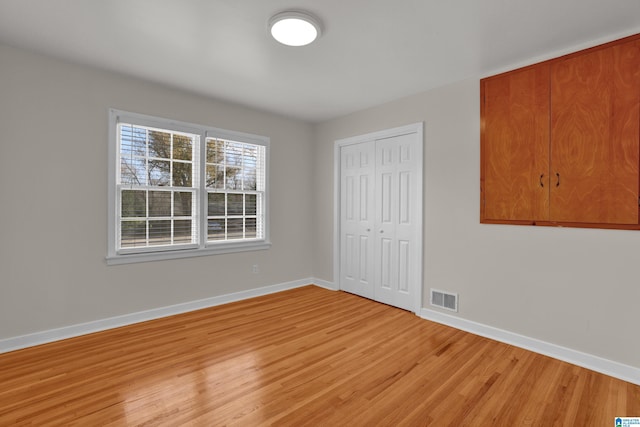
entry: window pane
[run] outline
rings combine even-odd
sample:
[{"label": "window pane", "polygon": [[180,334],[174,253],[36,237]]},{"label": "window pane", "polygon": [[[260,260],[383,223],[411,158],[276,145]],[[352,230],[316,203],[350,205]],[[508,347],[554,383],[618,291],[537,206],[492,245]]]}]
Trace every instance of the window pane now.
[{"label": "window pane", "polygon": [[257,236],[256,222],[256,218],[246,218],[245,221],[245,238],[256,238]]},{"label": "window pane", "polygon": [[157,217],[162,216],[167,217],[171,216],[171,192],[167,191],[149,191],[149,217]]},{"label": "window pane", "polygon": [[170,185],[170,161],[149,160],[149,185],[156,186],[166,186]]},{"label": "window pane", "polygon": [[121,183],[127,185],[146,185],[146,175],[145,158],[129,158],[121,157]]},{"label": "window pane", "polygon": [[208,139],[207,142],[207,163],[213,163],[224,164],[224,150],[225,142],[220,140]]},{"label": "window pane", "polygon": [[241,167],[242,165],[243,144],[239,143],[232,142],[228,142],[226,146],[226,166],[232,166]]},{"label": "window pane", "polygon": [[226,183],[225,188],[231,190],[242,190],[241,184],[242,186],[242,178],[240,173],[241,169],[237,167],[226,167]]},{"label": "window pane", "polygon": [[146,191],[142,190],[122,190],[121,195],[121,215],[123,218],[140,217],[146,217]]},{"label": "window pane", "polygon": [[225,193],[208,193],[208,216],[225,216]]},{"label": "window pane", "polygon": [[192,138],[187,136],[174,134],[173,147],[173,159],[184,160],[192,161],[193,153],[193,143]]},{"label": "window pane", "polygon": [[245,197],[245,215],[252,216],[258,215],[257,214],[257,196],[254,194],[246,194]]},{"label": "window pane", "polygon": [[253,191],[257,190],[257,176],[255,172],[250,170],[245,172],[243,176],[244,185],[243,189],[246,190]]},{"label": "window pane", "polygon": [[174,192],[174,216],[191,216],[192,214],[193,193],[189,192]]},{"label": "window pane", "polygon": [[257,165],[258,147],[255,146],[245,145],[244,156],[243,168],[243,172],[244,190],[257,190],[257,182],[256,178],[257,170]]},{"label": "window pane", "polygon": [[171,220],[155,220],[157,221],[149,220],[149,246],[162,245],[167,245],[171,244]]},{"label": "window pane", "polygon": [[245,144],[244,147],[245,164],[250,163],[251,163],[255,164],[257,160],[258,154],[258,147],[254,145]]},{"label": "window pane", "polygon": [[174,243],[192,243],[192,220],[174,220]]},{"label": "window pane", "polygon": [[227,219],[227,239],[231,240],[232,239],[243,239],[243,218],[238,218],[236,219]]},{"label": "window pane", "polygon": [[206,186],[210,188],[223,189],[224,187],[224,167],[215,165],[207,165],[206,170]]},{"label": "window pane", "polygon": [[192,164],[190,163],[173,162],[173,186],[178,187],[192,187]]},{"label": "window pane", "polygon": [[171,150],[171,134],[159,131],[149,130],[149,156],[154,157],[170,159]]},{"label": "window pane", "polygon": [[227,201],[228,202],[227,209],[227,215],[231,216],[232,215],[243,215],[243,194],[227,194]]},{"label": "window pane", "polygon": [[146,221],[121,221],[121,247],[124,248],[137,247],[142,246],[146,246]]},{"label": "window pane", "polygon": [[129,157],[133,155],[146,156],[146,129],[132,126],[133,125],[122,125],[120,129],[120,152],[123,157]]},{"label": "window pane", "polygon": [[208,219],[208,240],[225,240],[225,219]]}]

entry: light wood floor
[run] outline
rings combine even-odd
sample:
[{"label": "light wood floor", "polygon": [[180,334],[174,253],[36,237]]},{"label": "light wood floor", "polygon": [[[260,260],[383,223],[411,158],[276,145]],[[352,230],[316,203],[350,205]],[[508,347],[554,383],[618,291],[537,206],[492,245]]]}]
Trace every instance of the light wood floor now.
[{"label": "light wood floor", "polygon": [[375,426],[379,425],[490,426],[613,426],[614,416],[640,416],[640,387],[517,348],[420,319],[413,314],[348,294],[311,286],[0,355],[0,425],[146,425],[256,426],[260,425]]}]

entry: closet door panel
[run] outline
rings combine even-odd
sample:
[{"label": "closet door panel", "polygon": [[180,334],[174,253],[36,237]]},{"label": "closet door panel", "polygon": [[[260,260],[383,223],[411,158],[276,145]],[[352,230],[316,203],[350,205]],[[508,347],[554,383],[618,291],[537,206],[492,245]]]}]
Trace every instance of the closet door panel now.
[{"label": "closet door panel", "polygon": [[342,147],[340,159],[341,165],[341,214],[340,251],[341,255],[340,270],[340,284],[342,289],[370,299],[374,297],[374,272],[373,268],[374,242],[372,235],[375,217],[374,209],[375,161],[375,143],[372,141],[367,143],[356,144]]},{"label": "closet door panel", "polygon": [[418,250],[422,237],[418,232],[421,221],[418,190],[418,165],[421,161],[418,146],[421,142],[416,139],[415,133],[376,140],[376,231],[375,258],[376,278],[375,297],[378,301],[404,309],[413,310],[415,306],[415,287],[421,286],[419,273],[421,261]]}]

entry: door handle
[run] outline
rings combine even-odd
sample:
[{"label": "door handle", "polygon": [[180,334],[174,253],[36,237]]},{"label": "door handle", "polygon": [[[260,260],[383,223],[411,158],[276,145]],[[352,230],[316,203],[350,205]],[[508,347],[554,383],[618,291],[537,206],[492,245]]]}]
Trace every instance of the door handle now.
[{"label": "door handle", "polygon": [[557,171],[556,173],[557,179],[556,187],[559,187],[560,185],[560,175]]},{"label": "door handle", "polygon": [[541,174],[540,177],[540,185],[543,189],[544,187],[543,179],[544,175],[545,174]]}]

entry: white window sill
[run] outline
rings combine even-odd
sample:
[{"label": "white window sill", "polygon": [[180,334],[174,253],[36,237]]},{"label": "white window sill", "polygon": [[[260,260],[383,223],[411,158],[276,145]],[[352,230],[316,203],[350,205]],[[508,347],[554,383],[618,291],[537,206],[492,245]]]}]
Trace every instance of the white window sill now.
[{"label": "white window sill", "polygon": [[245,242],[218,244],[213,244],[204,248],[188,249],[129,254],[119,254],[107,256],[106,261],[107,265],[113,265],[137,263],[166,260],[196,257],[230,253],[264,250],[271,248],[271,242],[265,241],[257,242]]}]

